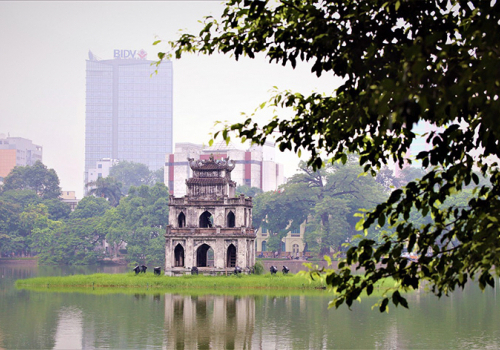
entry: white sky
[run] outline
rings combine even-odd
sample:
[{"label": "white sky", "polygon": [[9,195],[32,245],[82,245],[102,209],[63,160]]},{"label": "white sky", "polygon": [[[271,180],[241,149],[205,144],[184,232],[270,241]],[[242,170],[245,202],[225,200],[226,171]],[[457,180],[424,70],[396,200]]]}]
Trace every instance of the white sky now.
[{"label": "white sky", "polygon": [[[202,26],[198,21],[206,15],[218,16],[224,7],[220,1],[160,1],[144,2],[56,1],[52,2],[0,1],[0,133],[31,139],[36,144],[43,146],[43,162],[50,168],[54,168],[59,176],[62,190],[75,190],[79,199],[83,193],[85,118],[85,63],[89,50],[102,59],[111,59],[114,49],[147,50],[149,59],[155,59],[158,51],[166,50],[166,45],[151,46],[157,37],[166,41],[178,38],[180,29],[197,34]],[[220,55],[208,56],[190,55],[174,62],[173,105],[174,142],[208,143],[215,120],[239,121],[243,111],[249,114],[261,103],[270,97],[269,91],[275,85],[281,90],[288,89],[304,93],[315,91],[329,93],[338,85],[338,80],[331,76],[316,78],[304,63],[295,69],[268,63],[263,55],[255,59],[241,59],[237,62],[232,57]],[[294,154],[279,154],[276,159],[285,165],[285,176],[292,176],[299,160]],[[270,111],[263,114],[265,119],[272,115]]]}]

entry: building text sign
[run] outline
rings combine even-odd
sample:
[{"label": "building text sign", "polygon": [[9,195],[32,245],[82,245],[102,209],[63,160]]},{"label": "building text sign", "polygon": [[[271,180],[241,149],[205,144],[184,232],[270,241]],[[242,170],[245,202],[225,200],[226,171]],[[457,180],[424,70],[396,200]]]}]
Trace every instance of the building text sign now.
[{"label": "building text sign", "polygon": [[140,50],[123,50],[115,49],[114,52],[114,58],[117,59],[140,59],[145,60],[147,56],[147,52],[142,49]]}]

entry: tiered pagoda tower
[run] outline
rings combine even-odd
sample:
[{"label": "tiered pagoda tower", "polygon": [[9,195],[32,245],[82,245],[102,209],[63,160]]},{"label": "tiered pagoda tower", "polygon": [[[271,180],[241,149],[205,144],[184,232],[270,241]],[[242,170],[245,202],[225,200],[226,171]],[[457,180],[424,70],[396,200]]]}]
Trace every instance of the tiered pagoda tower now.
[{"label": "tiered pagoda tower", "polygon": [[165,271],[168,275],[190,272],[192,267],[197,267],[200,273],[224,273],[228,271],[233,271],[236,266],[241,267],[245,271],[255,265],[255,241],[256,235],[252,226],[252,198],[247,198],[242,194],[235,198],[236,183],[231,180],[231,172],[236,165],[228,159],[217,160],[212,156],[207,160],[196,160],[188,158],[189,164],[193,172],[193,177],[186,180],[187,190],[187,196],[177,198],[171,195],[169,199],[169,224],[166,232]]}]

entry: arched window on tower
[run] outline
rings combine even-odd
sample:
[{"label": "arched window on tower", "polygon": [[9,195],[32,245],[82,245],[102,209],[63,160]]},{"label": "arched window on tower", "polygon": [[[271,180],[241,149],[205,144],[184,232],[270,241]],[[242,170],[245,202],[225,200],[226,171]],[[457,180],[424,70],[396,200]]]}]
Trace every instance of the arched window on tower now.
[{"label": "arched window on tower", "polygon": [[184,249],[181,244],[177,244],[177,245],[174,250],[175,266],[176,267],[184,267]]},{"label": "arched window on tower", "polygon": [[183,212],[181,212],[178,217],[178,227],[181,228],[186,226],[186,220],[185,216]]},{"label": "arched window on tower", "polygon": [[227,227],[235,227],[235,214],[231,211],[230,211],[227,216]]},{"label": "arched window on tower", "polygon": [[205,211],[200,215],[199,222],[199,227],[202,228],[206,228],[213,227],[213,217],[211,213],[207,211]]},{"label": "arched window on tower", "polygon": [[236,265],[236,249],[234,245],[232,244],[230,244],[227,250],[227,261],[226,266],[229,267],[235,267]]},{"label": "arched window on tower", "polygon": [[[209,267],[209,262],[210,256],[208,255],[213,255],[213,249],[208,245],[207,244],[203,244],[197,249],[196,254],[196,266],[199,267]],[[209,254],[211,249],[212,250],[212,254]],[[213,261],[213,256],[212,258]]]}]

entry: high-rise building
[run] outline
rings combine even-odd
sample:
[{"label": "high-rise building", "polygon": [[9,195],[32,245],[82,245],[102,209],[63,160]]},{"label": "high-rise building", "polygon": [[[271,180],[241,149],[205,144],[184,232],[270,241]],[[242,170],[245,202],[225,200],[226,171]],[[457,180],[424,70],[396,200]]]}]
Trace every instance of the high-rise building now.
[{"label": "high-rise building", "polygon": [[210,147],[205,147],[201,145],[189,143],[176,143],[175,148],[175,152],[166,156],[164,176],[164,182],[168,186],[170,193],[178,197],[186,195],[186,180],[192,176],[192,171],[189,165],[188,158],[192,158],[196,160],[208,160],[212,156],[216,159],[220,160],[228,157],[236,164],[231,176],[233,180],[240,186],[256,187],[265,192],[275,190],[285,182],[284,171],[283,165],[276,162],[274,144],[267,143],[262,146],[253,146],[246,150],[238,149],[232,143],[228,145],[223,141]]},{"label": "high-rise building", "polygon": [[6,177],[15,166],[30,166],[35,164],[38,160],[42,161],[43,148],[41,146],[33,144],[31,140],[19,137],[15,137],[5,136],[4,134],[0,134],[0,178]]},{"label": "high-rise building", "polygon": [[146,52],[142,50],[114,50],[114,59],[102,60],[90,52],[86,65],[86,126],[85,149],[85,183],[89,182],[89,170],[93,168],[99,160],[106,158],[135,162],[147,165],[150,170],[156,170],[164,166],[165,155],[172,152],[172,63],[168,60],[157,66],[152,61],[146,60]]}]

